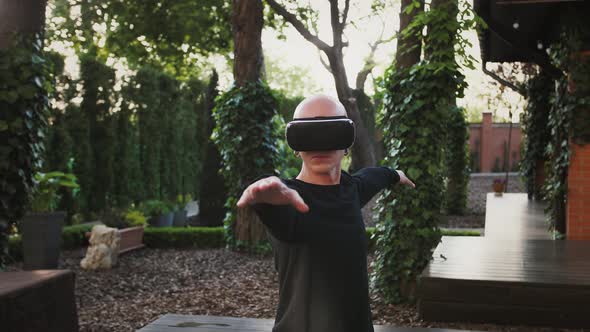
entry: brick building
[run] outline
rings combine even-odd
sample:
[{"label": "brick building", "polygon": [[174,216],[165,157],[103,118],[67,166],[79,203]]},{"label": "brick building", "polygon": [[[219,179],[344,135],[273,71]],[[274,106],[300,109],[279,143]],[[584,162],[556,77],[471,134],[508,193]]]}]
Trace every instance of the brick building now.
[{"label": "brick building", "polygon": [[507,170],[512,171],[518,171],[518,164],[520,160],[520,151],[522,136],[520,125],[517,123],[512,123],[512,130],[509,123],[492,123],[492,113],[484,111],[482,123],[473,123],[469,125],[469,147],[471,172],[503,172]]}]

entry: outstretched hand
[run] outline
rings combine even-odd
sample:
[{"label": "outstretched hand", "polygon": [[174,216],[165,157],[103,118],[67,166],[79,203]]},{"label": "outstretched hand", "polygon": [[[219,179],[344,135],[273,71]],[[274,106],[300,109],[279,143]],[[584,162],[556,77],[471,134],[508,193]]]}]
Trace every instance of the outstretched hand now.
[{"label": "outstretched hand", "polygon": [[415,188],[416,187],[414,183],[408,178],[407,177],[403,171],[399,170],[397,170],[398,175],[399,173],[400,179],[400,183],[403,184],[410,186],[413,188]]},{"label": "outstretched hand", "polygon": [[244,191],[237,204],[239,208],[258,203],[265,203],[275,205],[291,205],[297,209],[300,212],[304,213],[309,211],[309,208],[300,196],[298,192],[288,187],[276,176],[272,176],[257,181],[252,184]]}]

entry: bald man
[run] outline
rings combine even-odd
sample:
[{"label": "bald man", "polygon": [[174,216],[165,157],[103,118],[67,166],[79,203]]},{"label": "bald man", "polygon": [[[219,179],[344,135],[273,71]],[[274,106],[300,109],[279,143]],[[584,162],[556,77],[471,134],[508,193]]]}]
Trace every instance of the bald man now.
[{"label": "bald man", "polygon": [[[238,207],[252,206],[267,229],[272,241],[276,267],[279,275],[279,300],[273,332],[373,332],[368,287],[366,232],[360,209],[376,194],[383,189],[400,183],[415,187],[402,171],[396,171],[387,167],[367,167],[351,175],[341,169],[341,160],[347,152],[343,150],[327,151],[304,151],[296,152],[302,159],[302,167],[296,179],[281,179],[273,176],[256,181],[246,188],[238,202]],[[339,100],[323,95],[317,95],[304,99],[295,110],[294,120],[304,118],[346,116],[346,112]]]}]

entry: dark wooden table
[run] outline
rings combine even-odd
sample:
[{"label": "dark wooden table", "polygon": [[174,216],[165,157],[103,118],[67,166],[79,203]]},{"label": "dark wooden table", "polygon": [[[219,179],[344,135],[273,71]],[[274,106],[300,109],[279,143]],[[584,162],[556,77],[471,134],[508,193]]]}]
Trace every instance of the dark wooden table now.
[{"label": "dark wooden table", "polygon": [[5,332],[78,332],[78,322],[76,305],[74,293],[74,272],[67,270],[33,270],[35,271],[12,272],[0,272],[0,331]]},{"label": "dark wooden table", "polygon": [[[237,331],[250,332],[270,332],[273,326],[274,320],[270,319],[239,318],[231,317],[207,316],[167,314],[150,324],[137,331],[140,332],[233,332]],[[441,329],[415,328],[386,326],[375,326],[375,332],[454,332],[459,330]]]}]

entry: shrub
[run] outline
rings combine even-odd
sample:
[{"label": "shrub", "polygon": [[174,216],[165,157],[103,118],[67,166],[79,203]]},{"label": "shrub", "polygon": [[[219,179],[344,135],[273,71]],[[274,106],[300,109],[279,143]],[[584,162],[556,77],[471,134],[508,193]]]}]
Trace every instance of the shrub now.
[{"label": "shrub", "polygon": [[124,218],[130,226],[143,226],[147,225],[146,217],[145,217],[141,211],[133,209],[132,209],[130,210],[129,210],[125,213]]},{"label": "shrub", "polygon": [[115,228],[120,229],[126,228],[130,226],[130,224],[126,218],[124,213],[120,209],[110,208],[103,211],[103,212],[100,218],[101,222],[105,224],[106,226]]},{"label": "shrub", "polygon": [[88,245],[88,240],[85,234],[91,231],[94,225],[79,225],[67,226],[63,228],[62,233],[62,249],[73,249],[83,247]]}]

